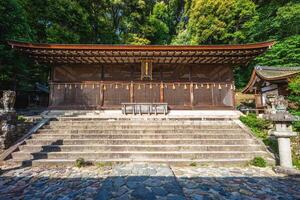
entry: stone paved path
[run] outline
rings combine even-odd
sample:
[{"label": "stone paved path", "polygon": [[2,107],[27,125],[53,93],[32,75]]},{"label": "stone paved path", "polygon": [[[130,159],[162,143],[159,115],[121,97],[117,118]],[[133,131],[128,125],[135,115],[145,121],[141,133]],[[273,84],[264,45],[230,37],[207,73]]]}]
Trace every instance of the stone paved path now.
[{"label": "stone paved path", "polygon": [[62,200],[79,199],[121,199],[140,199],[144,200],[151,199],[180,200],[185,199],[199,200],[210,199],[277,199],[279,200],[300,199],[300,178],[296,178],[277,175],[269,168],[264,169],[251,167],[252,168],[222,168],[200,167],[171,167],[161,164],[150,164],[142,163],[140,164],[122,164],[114,166],[86,167],[78,169],[73,167],[45,169],[39,168],[21,168],[5,171],[0,177],[0,200],[21,199],[58,199]]}]

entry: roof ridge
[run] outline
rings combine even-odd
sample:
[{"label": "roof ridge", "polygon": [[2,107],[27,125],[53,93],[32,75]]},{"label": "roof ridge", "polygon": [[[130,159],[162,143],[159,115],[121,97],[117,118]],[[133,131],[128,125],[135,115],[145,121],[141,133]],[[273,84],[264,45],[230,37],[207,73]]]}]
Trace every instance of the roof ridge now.
[{"label": "roof ridge", "polygon": [[300,70],[300,67],[292,67],[276,66],[255,66],[255,69],[258,70],[267,70],[282,71],[296,71]]}]

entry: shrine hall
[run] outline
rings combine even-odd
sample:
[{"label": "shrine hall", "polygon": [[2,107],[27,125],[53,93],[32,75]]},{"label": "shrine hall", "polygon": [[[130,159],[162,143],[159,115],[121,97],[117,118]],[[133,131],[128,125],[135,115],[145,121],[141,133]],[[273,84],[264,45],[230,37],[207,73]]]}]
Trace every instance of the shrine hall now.
[{"label": "shrine hall", "polygon": [[39,64],[51,66],[49,85],[50,89],[49,104],[49,109],[120,109],[123,103],[166,103],[169,109],[219,109],[234,109],[235,103],[235,91],[233,71],[236,66],[247,67],[248,63],[256,57],[263,54],[274,42],[266,42],[250,44],[232,45],[183,46],[175,45],[112,45],[90,44],[38,44],[10,41],[9,45],[17,51],[32,59]]}]

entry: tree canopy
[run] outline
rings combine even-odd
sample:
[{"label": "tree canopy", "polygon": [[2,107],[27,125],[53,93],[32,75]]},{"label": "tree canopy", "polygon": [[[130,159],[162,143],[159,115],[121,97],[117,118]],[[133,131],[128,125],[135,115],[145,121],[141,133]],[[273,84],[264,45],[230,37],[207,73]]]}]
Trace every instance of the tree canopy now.
[{"label": "tree canopy", "polygon": [[104,44],[232,44],[257,42],[271,40],[276,40],[276,44],[269,52],[259,57],[251,63],[249,69],[239,65],[235,70],[236,84],[238,88],[243,87],[248,80],[252,68],[255,64],[278,66],[300,66],[300,0],[285,1],[279,0],[1,0],[0,5],[0,84],[2,88],[13,87],[13,89],[27,89],[32,87],[35,82],[47,83],[47,79],[49,71],[46,66],[40,66],[19,56],[12,50],[7,47],[7,40],[16,40],[33,42],[56,43],[81,43]]}]

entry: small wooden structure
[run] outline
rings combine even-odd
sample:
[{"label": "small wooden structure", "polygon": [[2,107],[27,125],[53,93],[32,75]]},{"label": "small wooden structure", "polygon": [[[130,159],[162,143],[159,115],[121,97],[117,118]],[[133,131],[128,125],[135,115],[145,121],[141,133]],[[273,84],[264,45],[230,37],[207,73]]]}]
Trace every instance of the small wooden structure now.
[{"label": "small wooden structure", "polygon": [[51,65],[50,96],[50,108],[57,109],[121,109],[123,103],[167,103],[170,109],[234,109],[234,90],[233,67],[239,65],[245,65],[257,56],[264,53],[274,42],[266,42],[253,44],[233,45],[194,46],[130,45],[93,45],[39,44],[25,43],[12,41],[8,43],[14,48],[39,63]]},{"label": "small wooden structure", "polygon": [[267,106],[267,100],[268,96],[276,96],[280,95],[287,96],[289,92],[288,89],[288,85],[289,79],[295,76],[300,73],[300,67],[278,67],[260,66],[256,66],[253,71],[250,79],[247,85],[242,92],[246,94],[255,94],[255,103],[256,109],[260,110],[264,110]]}]

